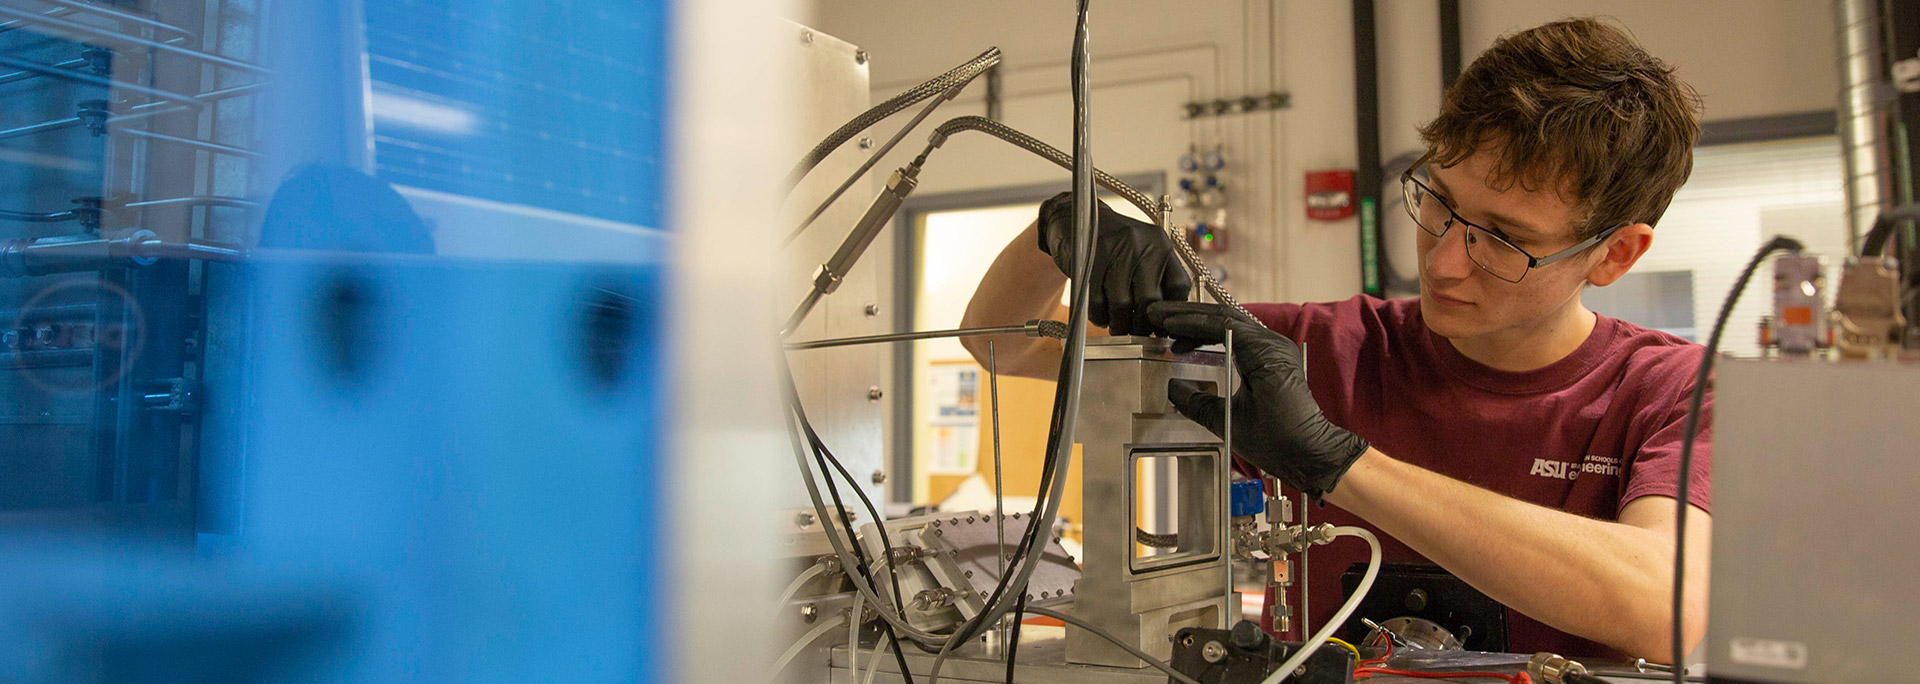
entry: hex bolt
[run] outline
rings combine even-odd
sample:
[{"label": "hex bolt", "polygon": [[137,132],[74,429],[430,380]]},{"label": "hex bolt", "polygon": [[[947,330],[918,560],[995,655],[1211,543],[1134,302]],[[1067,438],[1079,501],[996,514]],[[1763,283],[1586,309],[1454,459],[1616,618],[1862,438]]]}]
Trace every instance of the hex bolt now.
[{"label": "hex bolt", "polygon": [[1218,663],[1226,657],[1227,653],[1225,648],[1219,641],[1210,641],[1202,646],[1202,656],[1205,661],[1209,663]]},{"label": "hex bolt", "polygon": [[871,478],[872,484],[879,485],[884,484],[887,480],[887,476],[884,471],[877,469],[873,471]]},{"label": "hex bolt", "polygon": [[1408,610],[1416,613],[1422,611],[1427,606],[1429,601],[1427,593],[1421,589],[1415,588],[1408,593],[1403,601],[1404,605]]},{"label": "hex bolt", "polygon": [[76,115],[86,126],[93,136],[98,137],[106,134],[108,119],[110,115],[109,102],[105,100],[87,100],[78,102]]},{"label": "hex bolt", "polygon": [[819,610],[814,604],[810,603],[802,606],[800,610],[801,616],[804,622],[808,623],[812,623],[818,618]]}]

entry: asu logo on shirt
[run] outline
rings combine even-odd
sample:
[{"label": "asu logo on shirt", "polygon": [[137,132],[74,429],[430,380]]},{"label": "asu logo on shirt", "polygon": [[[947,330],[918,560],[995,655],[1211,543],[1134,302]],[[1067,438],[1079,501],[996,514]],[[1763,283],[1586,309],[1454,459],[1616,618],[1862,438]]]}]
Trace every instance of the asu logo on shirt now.
[{"label": "asu logo on shirt", "polygon": [[1530,475],[1540,476],[1554,479],[1569,480],[1577,477],[1579,471],[1573,468],[1576,464],[1572,462],[1558,461],[1536,458],[1529,472]]},{"label": "asu logo on shirt", "polygon": [[1617,477],[1620,473],[1619,458],[1588,454],[1583,462],[1556,461],[1540,458],[1534,459],[1529,475],[1565,480],[1574,480],[1586,473]]}]

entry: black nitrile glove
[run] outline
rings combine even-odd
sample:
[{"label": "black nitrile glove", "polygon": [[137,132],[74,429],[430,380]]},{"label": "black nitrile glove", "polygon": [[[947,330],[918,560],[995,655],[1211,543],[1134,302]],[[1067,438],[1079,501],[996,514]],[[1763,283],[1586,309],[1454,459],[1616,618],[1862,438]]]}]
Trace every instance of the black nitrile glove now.
[{"label": "black nitrile glove", "polygon": [[[1233,397],[1234,426],[1233,451],[1281,481],[1317,499],[1332,491],[1349,467],[1370,447],[1366,440],[1328,421],[1307,386],[1303,355],[1298,344],[1223,305],[1192,302],[1160,302],[1147,310],[1151,324],[1176,339],[1176,349],[1224,342],[1228,328],[1233,331],[1233,355],[1243,383]],[[1179,412],[1221,436],[1225,400],[1189,381],[1172,380],[1167,397]]]},{"label": "black nitrile glove", "polygon": [[[1102,202],[1096,201],[1095,233],[1088,319],[1092,324],[1108,328],[1111,335],[1147,335],[1151,330],[1144,311],[1155,301],[1185,301],[1193,284],[1180,264],[1168,236],[1159,227],[1120,215]],[[1071,192],[1063,192],[1041,204],[1038,219],[1041,249],[1050,255],[1063,274],[1072,275],[1073,245],[1073,201]]]}]

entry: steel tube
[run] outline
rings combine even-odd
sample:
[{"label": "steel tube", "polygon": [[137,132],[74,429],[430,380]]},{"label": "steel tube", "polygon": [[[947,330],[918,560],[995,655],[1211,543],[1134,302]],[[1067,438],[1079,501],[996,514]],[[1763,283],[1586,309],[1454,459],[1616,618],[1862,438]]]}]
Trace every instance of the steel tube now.
[{"label": "steel tube", "polygon": [[0,6],[0,15],[12,16],[25,21],[52,27],[109,41],[120,41],[216,65],[257,74],[269,74],[268,70],[259,66],[204,52],[101,28],[22,10]]},{"label": "steel tube", "polygon": [[152,19],[94,4],[72,0],[39,0],[44,2],[71,9],[79,12],[96,15],[160,30],[168,31],[197,42],[198,35],[186,29]]},{"label": "steel tube", "polygon": [[32,350],[0,353],[0,367],[22,368],[84,367],[93,364],[94,349],[52,349],[50,350]]},{"label": "steel tube", "polygon": [[135,129],[121,129],[114,132],[142,138],[192,147],[213,152],[253,158],[261,157],[260,153],[233,146],[179,137]]},{"label": "steel tube", "polygon": [[1031,321],[1024,325],[997,326],[897,333],[818,340],[785,344],[788,350],[801,350],[943,338],[1011,334],[1023,334],[1035,337],[1039,336],[1039,321]]},{"label": "steel tube", "polygon": [[0,65],[37,73],[44,75],[106,88],[110,90],[117,88],[130,91],[199,108],[203,104],[190,96],[141,85],[119,81],[109,78],[19,59],[0,54]]},{"label": "steel tube", "polygon": [[[25,80],[44,75],[36,71],[21,70],[10,74],[0,75],[0,84],[12,83]],[[49,66],[60,69],[66,69],[87,64],[87,60],[82,57],[54,64]]]},{"label": "steel tube", "polygon": [[[132,107],[125,113],[108,117],[108,123],[116,123],[138,120],[160,115],[191,110],[198,106],[166,102],[152,102]],[[62,119],[1,131],[0,140],[78,126],[84,124],[83,120],[77,117]],[[262,81],[203,93],[192,98],[199,103],[209,103],[249,93],[265,86],[268,82]]]},{"label": "steel tube", "polygon": [[[0,22],[0,33],[9,32],[24,27],[33,23],[31,20],[12,20],[14,21]],[[38,16],[55,17],[70,15],[73,11],[63,8],[57,7]]]},{"label": "steel tube", "polygon": [[137,209],[180,205],[199,206],[213,206],[249,209],[259,207],[258,203],[240,198],[217,196],[193,196],[126,203],[125,207]]}]

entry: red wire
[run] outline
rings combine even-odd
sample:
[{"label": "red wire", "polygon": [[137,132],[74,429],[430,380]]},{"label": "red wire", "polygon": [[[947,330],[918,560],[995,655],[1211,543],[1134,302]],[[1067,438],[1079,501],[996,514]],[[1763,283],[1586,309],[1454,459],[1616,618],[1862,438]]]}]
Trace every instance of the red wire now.
[{"label": "red wire", "polygon": [[1393,654],[1393,642],[1391,637],[1387,637],[1382,633],[1384,638],[1386,650],[1384,654],[1376,658],[1361,660],[1359,665],[1364,666],[1376,665],[1385,663]]},{"label": "red wire", "polygon": [[1376,667],[1360,667],[1355,669],[1356,679],[1366,678],[1374,674],[1383,674],[1422,679],[1445,679],[1490,678],[1503,680],[1513,684],[1531,684],[1532,680],[1526,672],[1507,674],[1491,672],[1418,672]]}]

